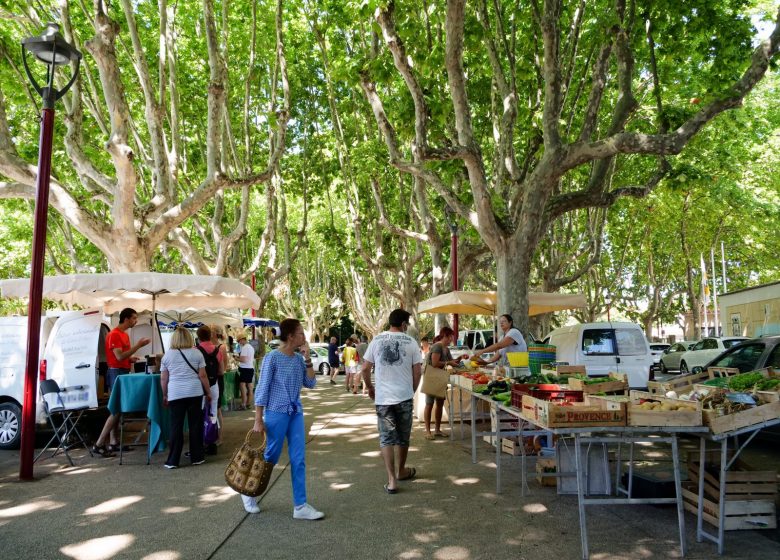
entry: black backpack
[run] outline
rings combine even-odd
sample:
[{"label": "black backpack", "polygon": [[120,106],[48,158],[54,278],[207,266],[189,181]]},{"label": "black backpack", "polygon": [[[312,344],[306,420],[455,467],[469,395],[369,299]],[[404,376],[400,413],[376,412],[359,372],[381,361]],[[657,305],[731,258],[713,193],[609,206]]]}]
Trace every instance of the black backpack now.
[{"label": "black backpack", "polygon": [[219,368],[219,360],[218,358],[219,346],[216,347],[212,353],[207,353],[204,348],[198,345],[196,346],[203,355],[205,360],[205,369],[210,387],[217,383]]}]

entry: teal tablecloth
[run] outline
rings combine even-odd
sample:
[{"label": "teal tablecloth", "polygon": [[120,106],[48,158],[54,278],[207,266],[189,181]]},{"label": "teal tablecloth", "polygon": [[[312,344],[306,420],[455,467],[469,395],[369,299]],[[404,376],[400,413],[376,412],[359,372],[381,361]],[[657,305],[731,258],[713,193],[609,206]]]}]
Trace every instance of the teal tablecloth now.
[{"label": "teal tablecloth", "polygon": [[150,457],[152,453],[165,449],[165,444],[168,438],[169,424],[169,417],[167,408],[163,406],[162,391],[159,374],[127,374],[118,376],[111,393],[108,405],[109,411],[113,414],[132,412],[145,412],[151,423],[148,448],[147,452]]}]

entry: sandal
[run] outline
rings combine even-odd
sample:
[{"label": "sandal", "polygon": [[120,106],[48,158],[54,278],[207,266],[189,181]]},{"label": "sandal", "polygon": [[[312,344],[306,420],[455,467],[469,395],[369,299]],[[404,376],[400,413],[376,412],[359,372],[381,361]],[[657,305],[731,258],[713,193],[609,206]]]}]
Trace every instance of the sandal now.
[{"label": "sandal", "polygon": [[413,479],[416,475],[416,470],[414,467],[411,467],[407,468],[408,473],[407,476],[403,477],[398,477],[399,482],[400,481],[404,481]]},{"label": "sandal", "polygon": [[435,437],[434,434],[428,433],[426,433],[424,437],[426,438],[424,439],[431,441],[429,440],[434,440]]},{"label": "sandal", "polygon": [[101,446],[93,445],[91,449],[92,453],[101,456],[105,458],[115,457],[115,454],[111,451],[104,445]]},{"label": "sandal", "polygon": [[396,494],[398,493],[398,489],[396,488],[389,488],[389,484],[384,484],[383,488],[387,494]]},{"label": "sandal", "polygon": [[449,436],[440,431],[434,433],[434,437],[443,438],[448,438]]}]

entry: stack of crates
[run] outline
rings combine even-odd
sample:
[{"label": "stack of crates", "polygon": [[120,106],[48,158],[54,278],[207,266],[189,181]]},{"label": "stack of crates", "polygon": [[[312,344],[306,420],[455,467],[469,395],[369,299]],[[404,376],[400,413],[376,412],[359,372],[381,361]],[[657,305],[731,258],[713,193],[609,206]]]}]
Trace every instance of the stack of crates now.
[{"label": "stack of crates", "polygon": [[535,344],[530,346],[529,347],[529,368],[532,374],[540,374],[542,366],[556,361],[556,348],[554,345],[546,344]]}]

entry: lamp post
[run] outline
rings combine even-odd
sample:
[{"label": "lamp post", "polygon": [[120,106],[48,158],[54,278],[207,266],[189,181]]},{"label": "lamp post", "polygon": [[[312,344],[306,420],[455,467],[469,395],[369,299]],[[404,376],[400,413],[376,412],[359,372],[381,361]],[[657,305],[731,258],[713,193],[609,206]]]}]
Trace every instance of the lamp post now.
[{"label": "lamp post", "polygon": [[[445,218],[450,229],[451,237],[451,247],[450,258],[452,282],[452,290],[456,292],[459,288],[458,279],[457,254],[458,234],[458,227],[455,213],[451,210],[449,206],[445,206]],[[456,312],[453,316],[453,328],[456,337],[458,337],[459,327],[459,318]]]},{"label": "lamp post", "polygon": [[[55,104],[70,88],[77,78],[82,55],[61,36],[58,24],[50,23],[41,35],[24,39],[21,44],[24,67],[31,84],[41,97],[43,102],[39,148],[38,173],[36,183],[36,192],[28,317],[27,349],[21,435],[20,466],[20,480],[33,480],[33,464],[37,394],[37,385],[44,264],[44,257],[47,229],[47,214],[50,180]],[[56,67],[76,62],[71,79],[63,89],[58,90],[53,86]],[[42,86],[35,80],[28,65],[28,54],[33,55],[38,61],[46,65],[46,85]]]}]

